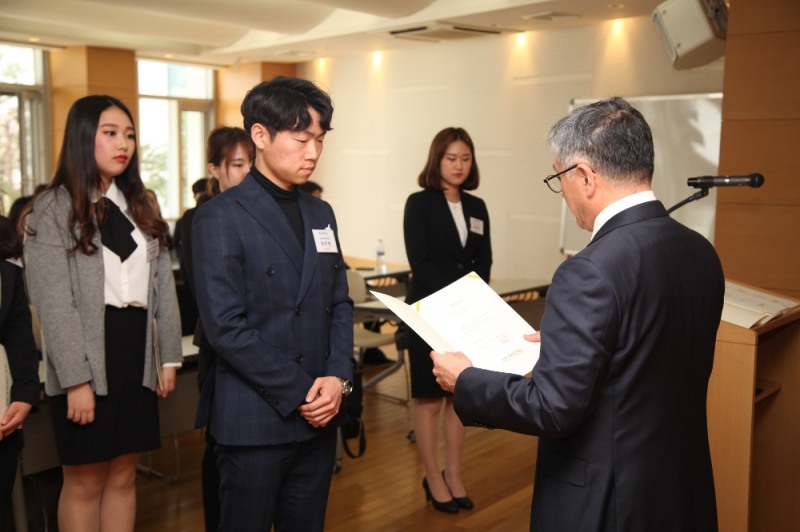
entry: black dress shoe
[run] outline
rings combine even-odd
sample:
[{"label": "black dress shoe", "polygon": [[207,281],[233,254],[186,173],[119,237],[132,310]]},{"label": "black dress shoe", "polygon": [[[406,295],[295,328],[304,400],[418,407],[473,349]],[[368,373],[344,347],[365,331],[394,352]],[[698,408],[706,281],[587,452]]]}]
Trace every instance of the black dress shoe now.
[{"label": "black dress shoe", "polygon": [[[455,497],[454,495],[452,500],[456,503],[458,507],[467,510],[471,510],[474,508],[474,504],[472,500],[467,496],[461,497]],[[445,473],[446,472],[442,471],[442,477],[445,483],[449,490],[450,490],[445,477]],[[452,491],[451,494],[452,497]]]},{"label": "black dress shoe", "polygon": [[430,501],[435,510],[446,513],[455,514],[459,512],[459,507],[457,503],[454,499],[444,502],[437,501],[432,495],[426,478],[423,478],[422,484],[426,497],[426,501]]}]

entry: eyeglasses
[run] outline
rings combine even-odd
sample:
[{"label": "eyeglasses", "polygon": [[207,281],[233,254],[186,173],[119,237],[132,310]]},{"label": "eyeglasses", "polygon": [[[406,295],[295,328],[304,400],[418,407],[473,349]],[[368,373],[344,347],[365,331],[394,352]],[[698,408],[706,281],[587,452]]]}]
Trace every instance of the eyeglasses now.
[{"label": "eyeglasses", "polygon": [[[557,173],[552,175],[547,176],[544,180],[544,182],[552,192],[557,193],[561,193],[562,189],[561,184],[561,176],[566,173],[577,168],[578,164],[574,164],[568,168]],[[552,180],[556,179],[556,181]]]}]

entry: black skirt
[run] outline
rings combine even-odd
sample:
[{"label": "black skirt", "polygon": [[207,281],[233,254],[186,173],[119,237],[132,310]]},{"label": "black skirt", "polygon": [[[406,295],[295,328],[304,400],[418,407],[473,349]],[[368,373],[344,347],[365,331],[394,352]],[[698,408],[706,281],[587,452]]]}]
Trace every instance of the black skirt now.
[{"label": "black skirt", "polygon": [[160,447],[157,395],[143,384],[145,345],[146,341],[147,313],[145,309],[130,307],[122,309],[106,305],[105,318],[106,373],[108,384],[108,396],[95,396],[96,401],[94,422],[86,425],[80,425],[67,419],[67,395],[50,396],[55,436],[61,462],[65,465],[80,465],[107,461],[125,454],[153,450]]},{"label": "black skirt", "polygon": [[409,355],[411,384],[411,394],[413,398],[421,399],[426,398],[434,398],[449,397],[453,394],[444,390],[436,382],[433,372],[433,362],[430,356],[431,347],[407,326],[404,325],[404,334]]}]

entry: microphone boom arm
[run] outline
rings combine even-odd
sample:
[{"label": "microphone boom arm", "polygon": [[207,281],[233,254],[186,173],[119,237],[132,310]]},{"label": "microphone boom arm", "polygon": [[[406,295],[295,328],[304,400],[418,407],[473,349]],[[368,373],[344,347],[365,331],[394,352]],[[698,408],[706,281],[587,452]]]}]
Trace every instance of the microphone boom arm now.
[{"label": "microphone boom arm", "polygon": [[687,198],[681,201],[673,206],[667,210],[668,215],[669,214],[686,204],[692,201],[698,200],[708,195],[708,186],[701,186],[698,191]]}]

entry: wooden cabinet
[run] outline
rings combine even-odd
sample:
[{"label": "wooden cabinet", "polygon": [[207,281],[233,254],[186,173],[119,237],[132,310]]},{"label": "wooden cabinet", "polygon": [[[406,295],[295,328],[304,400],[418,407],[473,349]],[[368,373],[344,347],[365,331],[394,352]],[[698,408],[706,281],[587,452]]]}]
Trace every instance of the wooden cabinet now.
[{"label": "wooden cabinet", "polygon": [[709,384],[708,405],[708,423],[719,518],[719,530],[723,532],[755,531],[765,532],[795,529],[800,521],[800,362],[800,311],[795,311],[761,326],[746,330],[723,321],[718,329],[714,366]]}]

